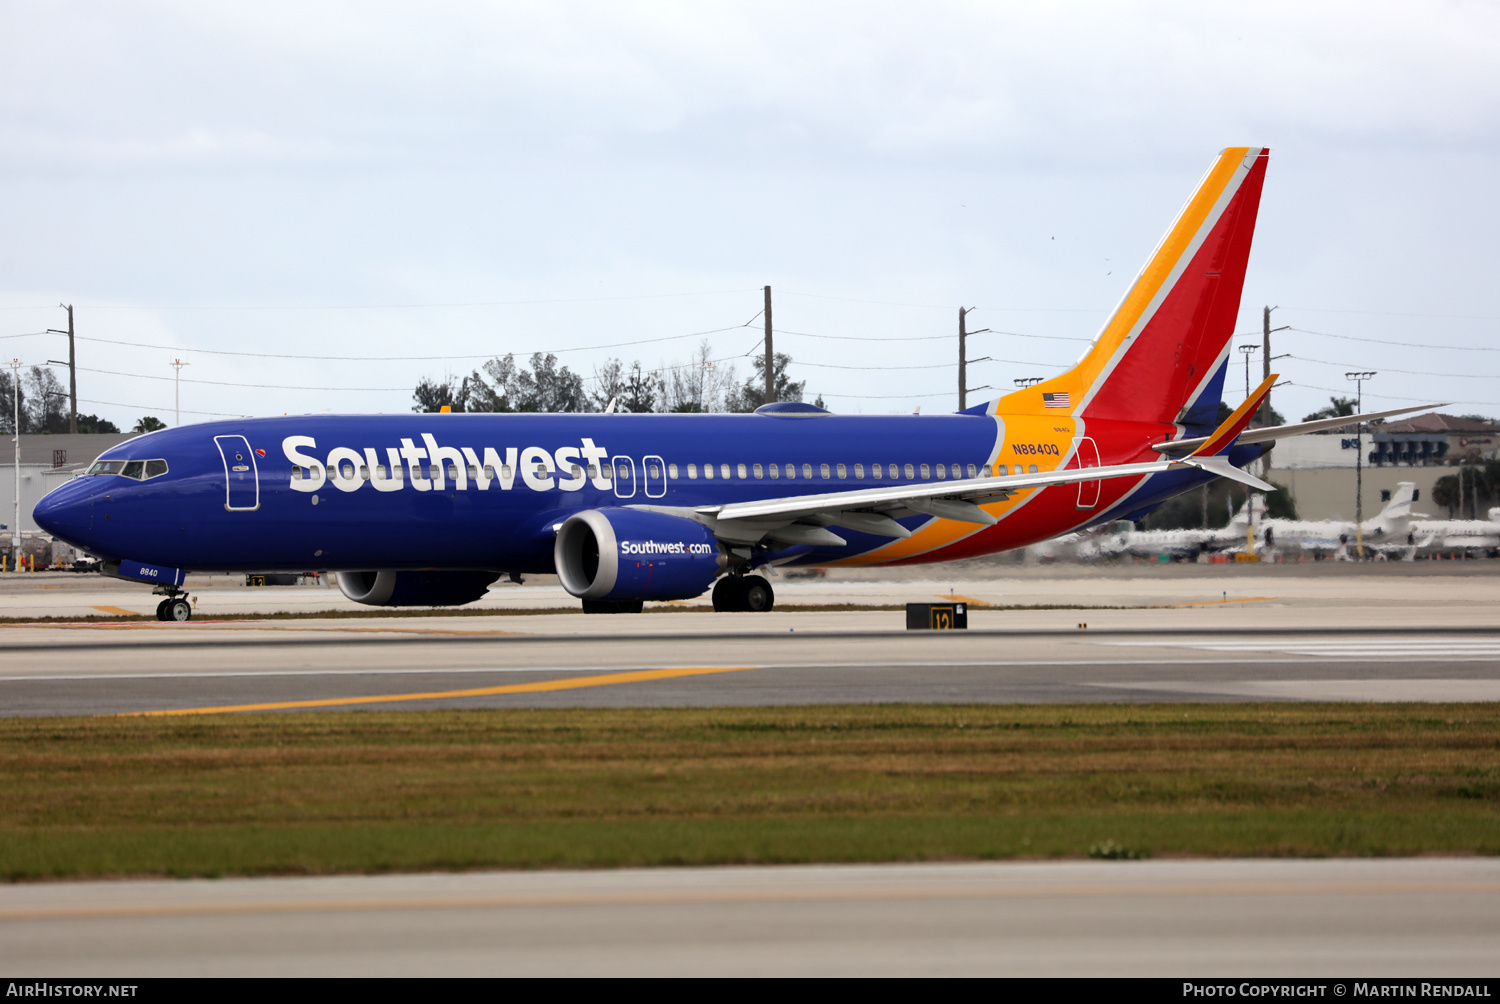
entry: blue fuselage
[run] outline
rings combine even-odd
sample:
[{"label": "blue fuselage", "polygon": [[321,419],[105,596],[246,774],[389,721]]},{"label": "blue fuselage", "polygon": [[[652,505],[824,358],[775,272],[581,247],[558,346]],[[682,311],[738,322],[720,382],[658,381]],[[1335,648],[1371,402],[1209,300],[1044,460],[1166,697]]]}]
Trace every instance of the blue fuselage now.
[{"label": "blue fuselage", "polygon": [[[574,512],[611,506],[697,507],[987,475],[1004,440],[1003,421],[987,415],[889,416],[440,414],[436,415],[278,417],[200,424],[148,434],[106,451],[104,470],[136,473],[98,473],[74,479],[49,494],[35,509],[36,522],[49,532],[107,561],[129,560],[191,570],[483,569],[526,572],[551,571],[555,527]],[[855,531],[842,531],[846,546],[785,548],[762,559],[823,564],[866,553],[891,541]],[[1136,488],[1129,504],[1139,510],[1207,479],[1185,470]],[[1124,514],[1113,508],[1095,513],[1061,513],[1057,526],[1042,537]],[[929,524],[932,516],[909,516],[900,521],[910,530]],[[996,537],[990,551],[1031,542]]]}]

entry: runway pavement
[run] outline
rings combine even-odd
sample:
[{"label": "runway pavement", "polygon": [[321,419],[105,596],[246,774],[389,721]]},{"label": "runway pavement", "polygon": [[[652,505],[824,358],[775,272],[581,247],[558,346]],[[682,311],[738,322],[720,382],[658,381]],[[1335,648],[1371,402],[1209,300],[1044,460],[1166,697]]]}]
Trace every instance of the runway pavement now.
[{"label": "runway pavement", "polygon": [[[1207,570],[1116,569],[1103,574],[850,577],[776,584],[781,602],[884,604],[954,595],[971,604],[968,632],[906,632],[898,610],[714,615],[688,603],[637,616],[525,613],[566,602],[553,584],[502,587],[485,600],[483,617],[262,620],[253,614],[353,608],[327,587],[251,590],[229,579],[199,588],[199,618],[189,623],[0,624],[0,714],[16,715],[501,706],[678,706],[818,703],[1305,700],[1500,701],[1500,578],[1479,562],[1449,568],[1272,569],[1247,576]],[[520,873],[0,885],[0,967],[25,976],[550,974],[1071,975],[1445,977],[1493,975],[1500,955],[1500,866],[1490,859],[1394,861],[1149,861]],[[0,577],[0,617],[149,609],[154,601],[137,586],[88,578]],[[1003,609],[1068,603],[1089,609]]]},{"label": "runway pavement", "polygon": [[[900,610],[716,614],[688,605],[638,615],[528,614],[524,610],[558,604],[553,586],[507,587],[482,615],[280,620],[210,615],[203,600],[198,618],[186,624],[123,622],[0,625],[0,714],[32,715],[382,707],[758,705],[808,703],[1315,700],[1500,701],[1500,576],[1472,571],[1485,563],[1455,563],[1453,574],[1369,573],[1369,565],[1331,575],[1324,569],[1293,569],[1256,578],[1104,575],[1090,579],[990,578],[839,580],[793,583],[781,593],[813,602],[862,604],[954,597],[970,604],[969,631],[908,632]],[[0,616],[17,609],[69,609],[124,585],[106,580],[15,576],[0,589]],[[227,611],[280,595],[331,602],[327,587],[251,590],[225,582],[213,604]],[[1072,597],[1090,609],[1005,609],[1025,589],[1035,601]]]},{"label": "runway pavement", "polygon": [[[1258,632],[991,628],[942,633],[893,631],[887,626],[713,631],[711,614],[655,618],[663,628],[678,619],[706,622],[703,630],[638,634],[520,633],[467,623],[460,629],[395,623],[353,627],[334,624],[157,626],[146,629],[56,628],[6,632],[8,656],[0,683],[0,708],[8,715],[300,710],[364,707],[632,706],[636,707],[901,702],[1007,703],[1274,700],[1500,701],[1500,631],[1262,630]],[[879,614],[843,615],[873,622]]]},{"label": "runway pavement", "polygon": [[633,870],[0,885],[0,969],[22,976],[324,976],[719,975],[904,976],[931,975],[1253,977],[1419,977],[1449,980],[1493,975],[1500,963],[1500,862],[1473,859],[1066,862]]}]

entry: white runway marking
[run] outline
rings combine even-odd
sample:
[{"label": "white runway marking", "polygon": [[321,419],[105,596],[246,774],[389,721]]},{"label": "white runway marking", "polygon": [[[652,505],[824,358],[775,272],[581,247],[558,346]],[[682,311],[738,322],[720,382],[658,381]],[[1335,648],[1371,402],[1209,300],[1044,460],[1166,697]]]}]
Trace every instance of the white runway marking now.
[{"label": "white runway marking", "polygon": [[1100,644],[1124,647],[1150,647],[1183,648],[1226,653],[1267,652],[1342,661],[1409,662],[1414,660],[1451,662],[1500,661],[1500,638],[1480,638],[1412,636],[1341,637],[1330,639],[1243,638],[1230,640],[1207,638],[1159,639],[1136,641],[1107,641]]},{"label": "white runway marking", "polygon": [[1172,681],[1091,682],[1085,686],[1134,691],[1169,692],[1197,695],[1209,695],[1248,700],[1284,700],[1322,702],[1435,703],[1491,702],[1500,701],[1500,680],[1434,679],[1395,679],[1389,680],[1344,679],[1338,680]]}]

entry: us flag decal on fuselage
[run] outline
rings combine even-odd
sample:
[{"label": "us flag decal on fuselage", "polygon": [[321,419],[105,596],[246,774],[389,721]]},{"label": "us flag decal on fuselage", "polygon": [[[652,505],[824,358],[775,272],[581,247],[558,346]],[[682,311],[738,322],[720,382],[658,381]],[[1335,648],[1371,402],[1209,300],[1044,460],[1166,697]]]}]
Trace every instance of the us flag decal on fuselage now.
[{"label": "us flag decal on fuselage", "polygon": [[1070,407],[1070,395],[1066,392],[1059,392],[1057,393],[1043,393],[1043,398],[1044,406],[1048,408],[1065,408]]}]

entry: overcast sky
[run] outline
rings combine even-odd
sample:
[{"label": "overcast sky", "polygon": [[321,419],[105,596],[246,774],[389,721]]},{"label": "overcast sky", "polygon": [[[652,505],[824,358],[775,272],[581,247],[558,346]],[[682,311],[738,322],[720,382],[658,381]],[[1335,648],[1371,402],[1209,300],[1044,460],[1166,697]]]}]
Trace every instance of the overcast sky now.
[{"label": "overcast sky", "polygon": [[[701,339],[744,380],[760,341],[761,285],[773,285],[778,343],[809,392],[840,412],[946,411],[956,407],[956,308],[978,306],[970,326],[995,329],[971,340],[970,386],[1060,373],[1091,340],[1217,152],[1226,145],[1269,145],[1272,153],[1238,331],[1259,332],[1262,305],[1275,305],[1277,369],[1293,384],[1277,391],[1276,406],[1294,420],[1348,391],[1347,369],[1374,369],[1365,407],[1455,400],[1453,411],[1500,414],[1500,250],[1500,6],[1476,3],[681,3],[0,3],[0,354],[29,364],[66,357],[63,339],[25,333],[66,326],[57,302],[76,304],[81,408],[127,427],[147,412],[173,423],[172,359],[183,358],[182,420],[281,412],[408,411],[416,379],[465,373],[495,354],[551,351],[585,377],[611,355],[651,367],[687,359]],[[1238,354],[1226,396],[1244,395]]]}]

